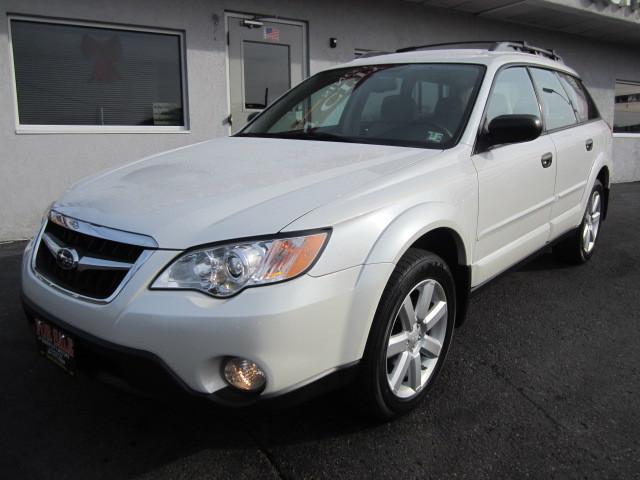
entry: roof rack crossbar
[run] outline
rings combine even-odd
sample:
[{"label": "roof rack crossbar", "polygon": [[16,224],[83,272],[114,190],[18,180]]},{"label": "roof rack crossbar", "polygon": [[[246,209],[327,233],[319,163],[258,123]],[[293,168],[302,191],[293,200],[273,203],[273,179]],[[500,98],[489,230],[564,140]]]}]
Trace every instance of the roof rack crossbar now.
[{"label": "roof rack crossbar", "polygon": [[485,46],[480,48],[486,49],[492,51],[504,52],[509,51],[515,51],[543,56],[556,61],[563,62],[562,58],[553,50],[534,46],[529,44],[525,41],[518,41],[504,40],[500,41],[484,40],[476,41],[450,42],[406,47],[396,50],[397,53],[409,52],[411,51],[431,49],[441,49],[446,47],[477,46]]},{"label": "roof rack crossbar", "polygon": [[561,62],[564,60],[552,49],[547,49],[531,45],[524,41],[502,41],[500,42],[496,42],[490,50],[495,51],[508,51],[513,50],[544,56],[553,60]]}]

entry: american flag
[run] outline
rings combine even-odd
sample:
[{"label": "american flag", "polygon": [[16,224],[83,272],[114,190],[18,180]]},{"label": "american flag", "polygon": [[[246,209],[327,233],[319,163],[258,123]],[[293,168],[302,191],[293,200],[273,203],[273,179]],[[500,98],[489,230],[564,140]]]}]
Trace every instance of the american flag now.
[{"label": "american flag", "polygon": [[264,30],[264,38],[265,40],[276,41],[280,41],[280,31],[278,28],[270,27],[265,27]]}]

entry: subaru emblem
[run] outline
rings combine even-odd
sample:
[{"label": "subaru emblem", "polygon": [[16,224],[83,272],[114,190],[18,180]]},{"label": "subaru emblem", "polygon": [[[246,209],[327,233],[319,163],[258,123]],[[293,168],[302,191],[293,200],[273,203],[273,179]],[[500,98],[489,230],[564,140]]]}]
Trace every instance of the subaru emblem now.
[{"label": "subaru emblem", "polygon": [[59,268],[63,270],[71,270],[77,267],[79,259],[78,253],[74,249],[66,248],[61,248],[56,255],[56,262]]}]

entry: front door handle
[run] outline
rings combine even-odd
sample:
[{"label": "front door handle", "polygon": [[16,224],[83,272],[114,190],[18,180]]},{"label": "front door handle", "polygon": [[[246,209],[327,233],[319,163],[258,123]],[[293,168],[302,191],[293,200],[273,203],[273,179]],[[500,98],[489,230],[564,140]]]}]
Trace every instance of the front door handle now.
[{"label": "front door handle", "polygon": [[586,149],[587,151],[591,151],[593,147],[593,143],[594,143],[592,139],[587,139],[585,143]]},{"label": "front door handle", "polygon": [[551,166],[553,158],[553,156],[551,152],[549,152],[542,155],[541,159],[541,163],[543,167],[543,168],[547,168]]}]

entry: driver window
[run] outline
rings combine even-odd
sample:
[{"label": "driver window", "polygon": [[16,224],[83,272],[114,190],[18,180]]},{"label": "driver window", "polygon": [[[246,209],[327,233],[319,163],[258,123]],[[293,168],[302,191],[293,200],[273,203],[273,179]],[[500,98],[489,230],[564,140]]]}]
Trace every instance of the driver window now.
[{"label": "driver window", "polygon": [[525,114],[534,115],[540,119],[540,112],[537,99],[532,82],[526,70],[521,67],[513,67],[502,71],[497,75],[487,108],[486,120],[487,124],[496,117],[501,115],[516,114]]}]

